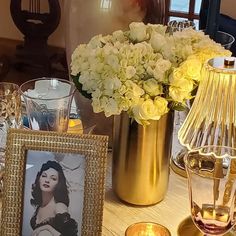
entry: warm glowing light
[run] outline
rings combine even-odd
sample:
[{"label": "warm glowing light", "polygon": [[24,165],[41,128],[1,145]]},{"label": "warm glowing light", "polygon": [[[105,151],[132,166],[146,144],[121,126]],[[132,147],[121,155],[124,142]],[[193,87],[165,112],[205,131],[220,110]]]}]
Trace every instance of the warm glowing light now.
[{"label": "warm glowing light", "polygon": [[67,132],[70,133],[82,134],[83,132],[83,128],[82,123],[80,119],[70,119],[69,121],[68,128]]},{"label": "warm glowing light", "polygon": [[145,222],[141,222],[132,225],[126,230],[125,235],[126,236],[170,236],[170,232],[163,226],[158,224]]},{"label": "warm glowing light", "polygon": [[178,133],[178,137],[181,144],[185,146],[190,150],[193,148],[205,145],[212,145],[236,147],[236,136],[234,135],[236,131],[236,100],[235,96],[236,84],[236,65],[233,63],[236,58],[232,57],[232,58],[217,57],[208,61],[202,69],[201,80],[195,99],[188,115]]},{"label": "warm glowing light", "polygon": [[107,10],[111,8],[112,2],[111,0],[101,0],[100,8],[103,10]]}]

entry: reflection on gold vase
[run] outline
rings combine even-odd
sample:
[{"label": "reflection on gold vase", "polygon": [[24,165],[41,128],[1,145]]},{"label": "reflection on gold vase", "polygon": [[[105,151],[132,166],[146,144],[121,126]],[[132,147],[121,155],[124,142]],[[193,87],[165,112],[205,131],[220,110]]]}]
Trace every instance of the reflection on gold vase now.
[{"label": "reflection on gold vase", "polygon": [[160,202],[164,197],[168,187],[169,171],[169,162],[171,153],[173,126],[173,112],[169,112],[158,121],[151,121],[150,125],[144,126],[137,124],[134,120],[133,123],[126,113],[122,113],[121,116],[116,116],[114,119],[113,136],[113,172],[112,185],[115,192],[120,199],[126,202],[137,205],[151,205]]}]

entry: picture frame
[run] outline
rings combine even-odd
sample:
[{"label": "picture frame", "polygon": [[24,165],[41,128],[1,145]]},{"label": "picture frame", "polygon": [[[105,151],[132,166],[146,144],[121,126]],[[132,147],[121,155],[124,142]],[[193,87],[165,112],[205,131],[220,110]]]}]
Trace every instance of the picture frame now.
[{"label": "picture frame", "polygon": [[[43,165],[53,162],[59,163],[65,174],[65,171],[70,174],[65,177],[66,181],[71,181],[72,185],[78,186],[82,186],[82,203],[74,198],[74,204],[70,209],[80,209],[82,217],[80,225],[77,223],[79,235],[101,235],[102,231],[103,206],[104,202],[105,181],[106,163],[108,143],[108,136],[79,134],[77,135],[73,134],[52,132],[17,129],[9,129],[7,142],[4,181],[3,196],[3,206],[2,211],[0,235],[11,236],[27,236],[33,234],[24,235],[23,230],[28,227],[25,220],[28,216],[28,209],[26,206],[32,199],[32,194],[33,190],[28,189],[35,187],[37,177],[32,179],[31,173],[33,169],[37,169],[40,181],[43,179],[45,174],[51,178],[51,174],[47,173],[48,169],[43,171]],[[84,170],[79,172],[81,177],[79,177],[71,171],[75,169],[73,163],[71,168],[66,169],[63,163],[64,159],[69,160],[68,164],[79,160],[84,163]],[[35,211],[35,223],[38,220],[37,215],[45,207],[40,205]],[[49,189],[52,183],[41,184]],[[57,180],[54,179],[58,184],[61,178],[58,173]],[[58,206],[55,195],[53,204]],[[41,202],[43,202],[44,193],[42,193]],[[31,181],[31,186],[25,185]],[[71,186],[71,192],[76,191]],[[83,179],[80,184],[78,179]],[[70,180],[66,179],[70,175]],[[73,198],[69,195],[70,200]],[[74,218],[75,221],[80,219]],[[50,167],[51,172],[53,168]],[[40,182],[40,188],[42,187]],[[41,167],[42,162],[44,163]]]}]

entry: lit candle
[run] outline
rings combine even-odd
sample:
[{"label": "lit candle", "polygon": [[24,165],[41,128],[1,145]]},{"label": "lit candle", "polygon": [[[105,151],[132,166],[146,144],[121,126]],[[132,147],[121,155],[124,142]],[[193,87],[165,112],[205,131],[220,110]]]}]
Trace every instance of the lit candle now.
[{"label": "lit candle", "polygon": [[128,227],[125,233],[125,236],[171,236],[171,235],[168,229],[165,227],[159,224],[148,222],[139,222],[141,223],[136,223]]},{"label": "lit candle", "polygon": [[208,13],[206,29],[206,34],[207,34],[213,39],[215,39],[216,35],[216,33],[218,30],[218,22],[219,18],[220,6],[221,0],[209,0],[209,4]]}]

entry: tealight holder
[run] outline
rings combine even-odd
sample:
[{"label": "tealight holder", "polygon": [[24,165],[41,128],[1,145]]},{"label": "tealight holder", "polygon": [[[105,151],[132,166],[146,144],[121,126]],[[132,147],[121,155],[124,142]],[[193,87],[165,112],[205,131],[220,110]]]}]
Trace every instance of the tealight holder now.
[{"label": "tealight holder", "polygon": [[128,227],[125,233],[125,236],[171,236],[171,234],[169,230],[164,226],[160,224],[151,222],[140,222],[132,224]]}]

